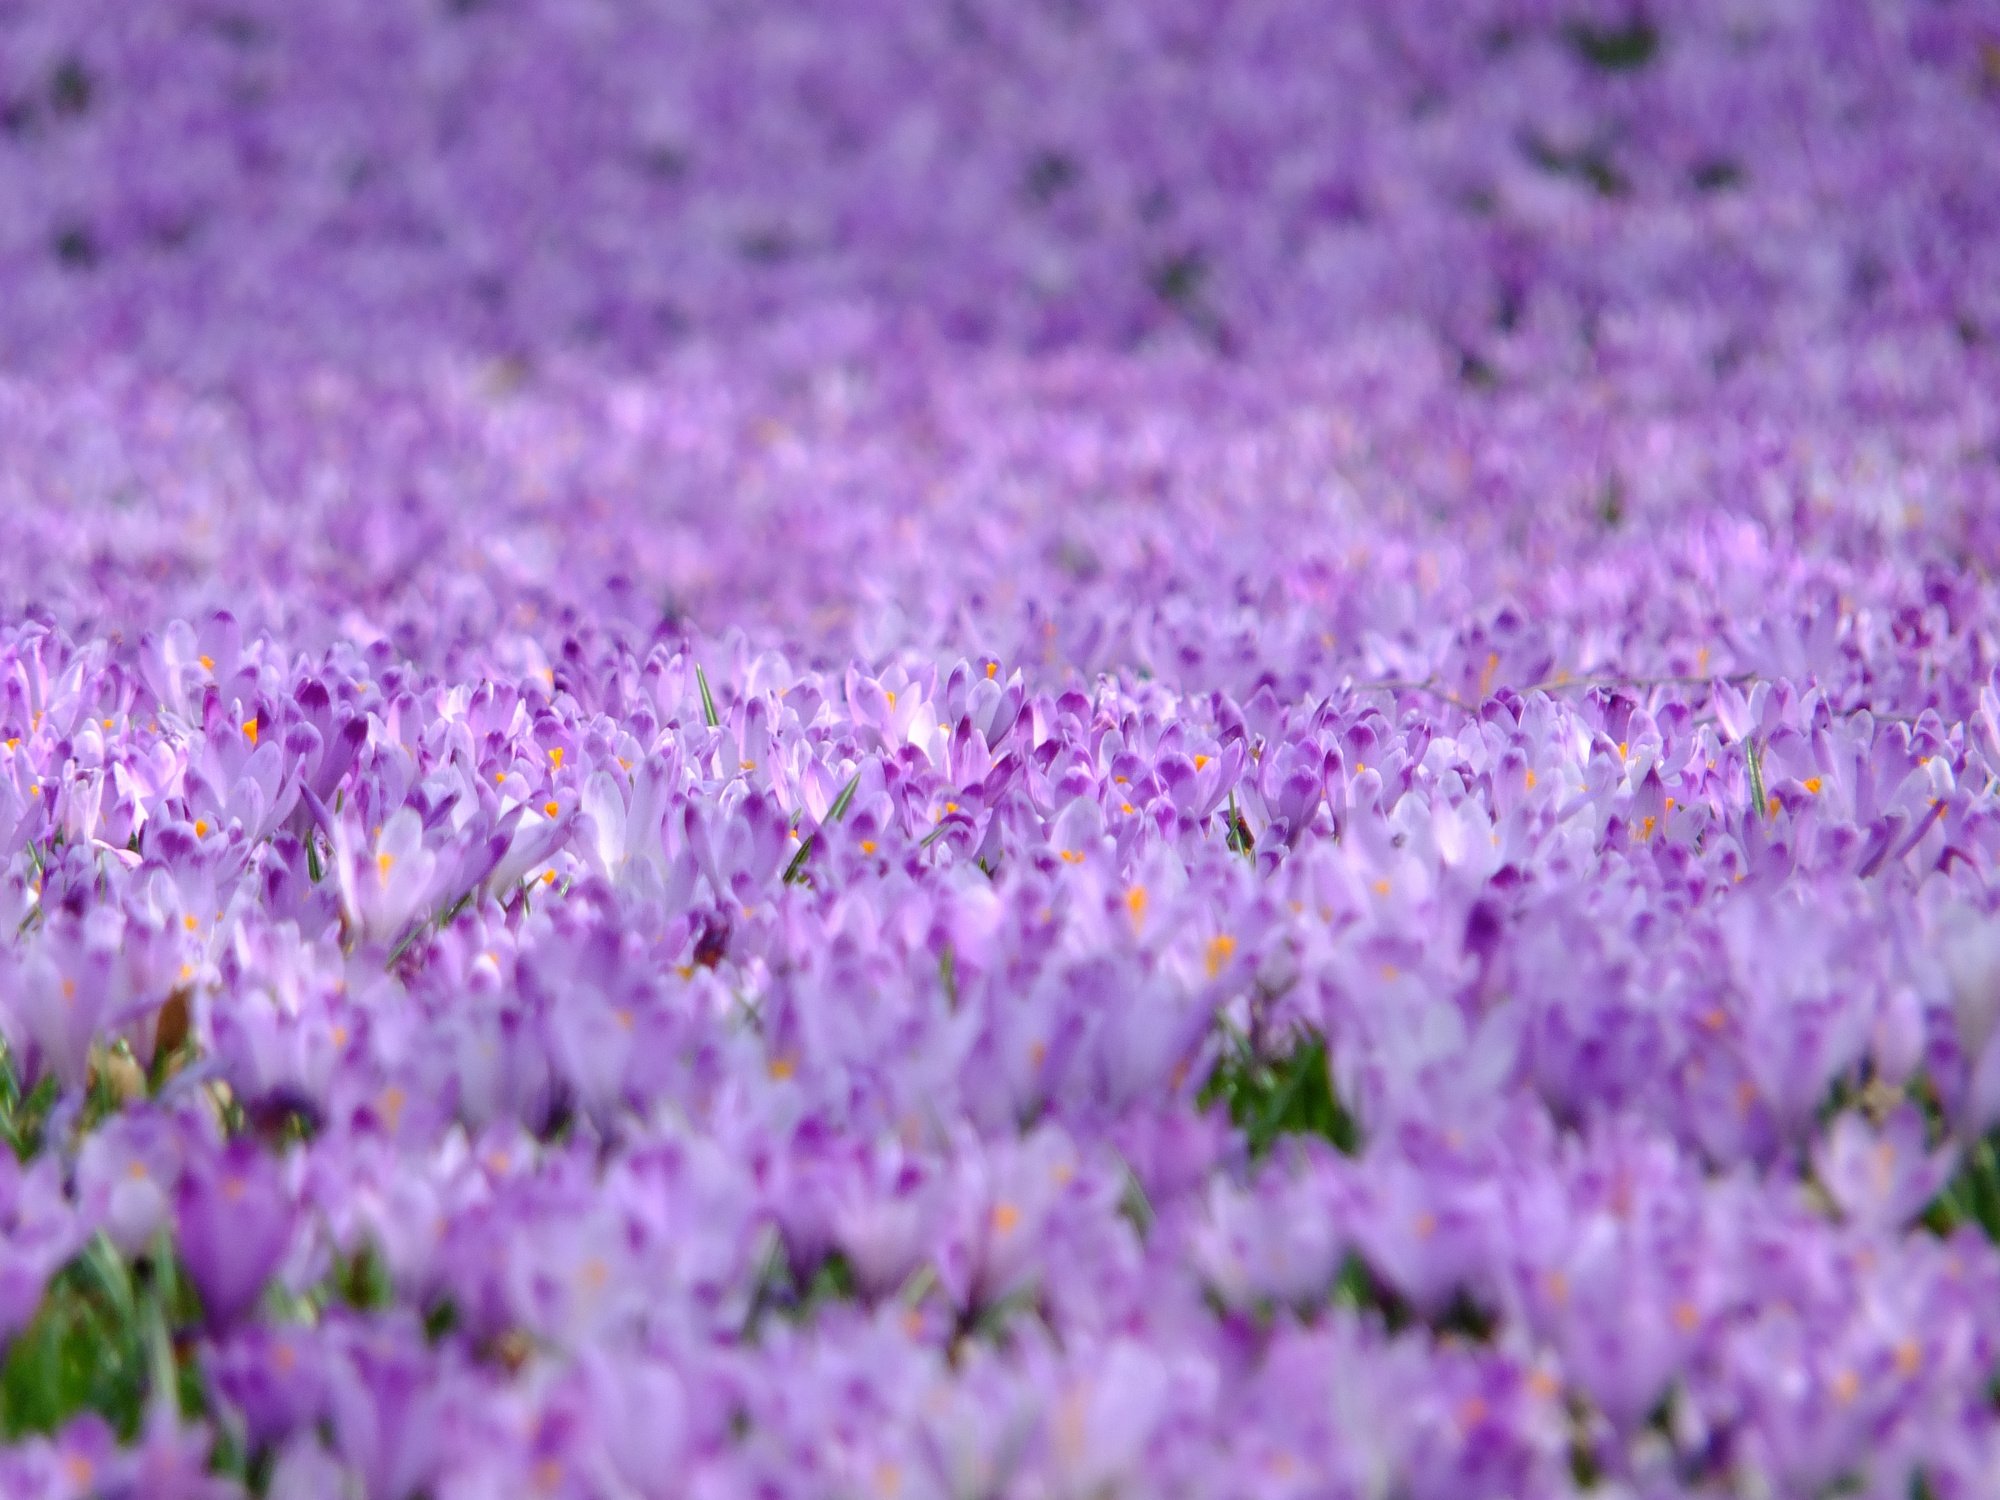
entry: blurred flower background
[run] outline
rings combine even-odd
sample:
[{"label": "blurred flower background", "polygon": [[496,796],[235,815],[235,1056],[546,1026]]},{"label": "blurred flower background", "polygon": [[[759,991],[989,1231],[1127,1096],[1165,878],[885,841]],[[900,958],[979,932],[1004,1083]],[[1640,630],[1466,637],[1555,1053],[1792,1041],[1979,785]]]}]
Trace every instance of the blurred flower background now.
[{"label": "blurred flower background", "polygon": [[2000,1490],[2000,800],[2000,12],[1978,0],[949,0],[149,0],[0,0],[0,1131],[0,1489],[11,1496],[521,1497],[1982,1496]]}]

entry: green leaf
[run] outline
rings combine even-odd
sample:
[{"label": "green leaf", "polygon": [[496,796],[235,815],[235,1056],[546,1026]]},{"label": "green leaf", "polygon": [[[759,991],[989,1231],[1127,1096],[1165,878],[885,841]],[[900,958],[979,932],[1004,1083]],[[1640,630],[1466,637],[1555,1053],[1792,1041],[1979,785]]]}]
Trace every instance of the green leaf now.
[{"label": "green leaf", "polygon": [[1254,864],[1255,860],[1255,841],[1246,820],[1242,817],[1232,789],[1228,797],[1226,846],[1231,850],[1242,854]]},{"label": "green leaf", "polygon": [[37,1155],[42,1147],[44,1126],[56,1100],[59,1085],[53,1075],[44,1075],[33,1089],[23,1096],[10,1055],[0,1066],[0,1132],[20,1160],[26,1161]]},{"label": "green leaf", "polygon": [[948,941],[943,947],[939,961],[940,976],[949,1009],[956,1011],[959,1003],[959,993],[956,971],[955,948]]},{"label": "green leaf", "polygon": [[148,1310],[136,1294],[126,1266],[101,1236],[50,1281],[34,1319],[8,1346],[0,1374],[0,1438],[11,1441],[31,1433],[50,1433],[83,1411],[98,1412],[126,1439],[137,1431],[156,1372],[149,1347]]},{"label": "green leaf", "polygon": [[[799,849],[785,869],[783,879],[785,883],[797,883],[803,879],[805,869],[816,841],[816,831],[803,839]],[[824,827],[841,819],[851,804],[861,776],[858,770],[831,804],[826,818],[819,826]]]},{"label": "green leaf", "polygon": [[702,702],[704,717],[707,725],[712,728],[719,727],[720,720],[705,672],[700,664],[695,663],[695,672]]},{"label": "green leaf", "polygon": [[1990,1135],[1969,1149],[1956,1173],[1925,1212],[1922,1222],[1936,1233],[1947,1234],[1968,1223],[1975,1225],[1990,1239],[2000,1243],[2000,1152],[1996,1152],[1996,1135]]},{"label": "green leaf", "polygon": [[1650,21],[1642,17],[1620,26],[1596,26],[1583,22],[1573,22],[1564,30],[1571,46],[1582,60],[1601,71],[1614,72],[1632,71],[1648,65],[1658,52],[1660,41],[1659,31]]},{"label": "green leaf", "polygon": [[1754,741],[1746,740],[1744,744],[1753,808],[1758,817],[1766,815],[1767,801],[1760,754]]},{"label": "green leaf", "polygon": [[1260,1058],[1241,1040],[1217,1065],[1199,1096],[1204,1104],[1223,1101],[1236,1125],[1245,1132],[1253,1156],[1263,1156],[1283,1135],[1314,1135],[1329,1141],[1339,1151],[1352,1156],[1360,1147],[1358,1123],[1333,1091],[1327,1042],[1318,1032],[1306,1032],[1284,1054],[1273,1059]]},{"label": "green leaf", "polygon": [[850,780],[838,795],[829,810],[828,821],[836,822],[843,818],[854,797],[861,774],[857,772]]}]

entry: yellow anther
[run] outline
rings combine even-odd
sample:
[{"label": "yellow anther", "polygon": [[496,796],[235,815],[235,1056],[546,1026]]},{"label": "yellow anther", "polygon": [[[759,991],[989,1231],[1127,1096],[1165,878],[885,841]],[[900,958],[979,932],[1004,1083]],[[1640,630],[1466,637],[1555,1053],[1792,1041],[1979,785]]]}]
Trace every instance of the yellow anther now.
[{"label": "yellow anther", "polygon": [[1210,978],[1217,977],[1233,955],[1237,942],[1230,934],[1219,934],[1208,942],[1205,952],[1206,972]]},{"label": "yellow anther", "polygon": [[1641,842],[1648,841],[1654,832],[1656,825],[1656,818],[1652,815],[1646,815],[1642,820],[1639,836]]},{"label": "yellow anther", "polygon": [[985,674],[989,679],[995,677],[997,673],[997,663],[993,662],[987,662],[985,669]]},{"label": "yellow anther", "polygon": [[384,1088],[378,1099],[379,1109],[391,1131],[396,1128],[407,1101],[407,1094],[399,1085],[391,1084]]},{"label": "yellow anther", "polygon": [[1621,761],[1628,759],[1629,754],[1628,743],[1622,741],[1617,743],[1617,751]]},{"label": "yellow anther", "polygon": [[1895,1367],[1899,1374],[1908,1377],[1915,1375],[1922,1366],[1922,1348],[1915,1339],[1905,1339],[1897,1345],[1894,1354]]},{"label": "yellow anther", "polygon": [[552,886],[557,879],[557,872],[553,869],[546,870],[541,878],[544,885]]},{"label": "yellow anther", "polygon": [[558,801],[551,799],[544,803],[543,809],[546,816],[552,819],[558,816],[560,809],[560,805]]},{"label": "yellow anther", "polygon": [[562,765],[565,754],[565,749],[559,745],[548,750],[548,757],[553,768],[559,770]]},{"label": "yellow anther", "polygon": [[1060,857],[1067,863],[1075,864],[1083,862],[1084,857],[1083,851],[1072,850],[1063,850]]},{"label": "yellow anther", "polygon": [[199,656],[199,663],[204,670],[212,673],[215,667],[215,663],[212,657],[206,654]]},{"label": "yellow anther", "polygon": [[783,1081],[792,1078],[796,1072],[796,1062],[790,1055],[781,1055],[772,1059],[768,1065],[768,1074],[774,1081]]},{"label": "yellow anther", "polygon": [[994,1233],[1001,1235],[1010,1234],[1018,1225],[1022,1216],[1019,1208],[1010,1202],[1002,1201],[994,1205],[991,1215],[991,1225]]},{"label": "yellow anther", "polygon": [[1135,927],[1143,922],[1149,899],[1148,893],[1144,885],[1134,885],[1127,891],[1124,900]]},{"label": "yellow anther", "polygon": [[197,819],[194,825],[194,832],[198,838],[205,838],[209,831],[209,823],[204,819]]},{"label": "yellow anther", "polygon": [[1132,804],[1128,802],[1122,802],[1120,805],[1121,812],[1126,815],[1132,815],[1135,810]]},{"label": "yellow anther", "polygon": [[872,840],[861,840],[859,847],[864,855],[872,855],[876,853],[878,846],[876,841]]},{"label": "yellow anther", "polygon": [[196,931],[199,925],[199,920],[194,914],[190,913],[184,916],[183,920],[183,924],[186,930],[191,931]]},{"label": "yellow anther", "polygon": [[1769,816],[1775,818],[1781,810],[1782,804],[1780,797],[1775,792],[1767,797],[1766,809]]},{"label": "yellow anther", "polygon": [[508,773],[504,770],[494,772],[494,781],[496,785],[504,784]]},{"label": "yellow anther", "polygon": [[1803,786],[1808,793],[1816,796],[1820,794],[1823,783],[1820,777],[1815,776],[1804,781]]},{"label": "yellow anther", "polygon": [[746,772],[755,771],[757,763],[753,760],[749,759],[741,759],[739,762],[739,770]]},{"label": "yellow anther", "polygon": [[1385,877],[1374,882],[1373,889],[1379,896],[1386,896],[1390,894],[1392,887],[1391,881]]},{"label": "yellow anther", "polygon": [[1202,770],[1209,763],[1210,757],[1205,754],[1196,754],[1193,758],[1193,762],[1194,768],[1198,771]]},{"label": "yellow anther", "polygon": [[892,710],[896,705],[897,698],[895,692],[890,690],[885,690],[885,697],[888,705]]},{"label": "yellow anther", "polygon": [[241,727],[243,734],[253,748],[258,744],[259,732],[257,719],[253,718],[244,722]]},{"label": "yellow anther", "polygon": [[395,856],[385,851],[377,854],[375,861],[379,877],[386,880],[395,863]]},{"label": "yellow anther", "polygon": [[1525,775],[1525,787],[1530,790],[1534,789],[1537,784],[1537,776],[1533,768],[1527,768]]}]

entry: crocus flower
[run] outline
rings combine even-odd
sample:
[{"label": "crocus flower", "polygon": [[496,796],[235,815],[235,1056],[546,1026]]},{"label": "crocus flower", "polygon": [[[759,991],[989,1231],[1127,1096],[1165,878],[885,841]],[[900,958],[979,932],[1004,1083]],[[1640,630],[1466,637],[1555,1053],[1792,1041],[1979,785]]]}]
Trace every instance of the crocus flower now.
[{"label": "crocus flower", "polygon": [[176,1244],[211,1325],[225,1328],[250,1311],[279,1267],[294,1232],[292,1205],[277,1164],[252,1142],[239,1139],[214,1152],[190,1157],[175,1193]]}]

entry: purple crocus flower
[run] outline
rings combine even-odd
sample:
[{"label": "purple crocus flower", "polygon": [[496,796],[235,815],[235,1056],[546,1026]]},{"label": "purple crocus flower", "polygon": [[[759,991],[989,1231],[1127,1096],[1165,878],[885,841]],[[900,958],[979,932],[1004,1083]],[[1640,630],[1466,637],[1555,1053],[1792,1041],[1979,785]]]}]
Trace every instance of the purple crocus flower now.
[{"label": "purple crocus flower", "polygon": [[236,1322],[251,1310],[283,1260],[294,1236],[293,1207],[277,1162],[250,1141],[238,1139],[216,1150],[190,1155],[174,1196],[176,1244],[211,1326],[221,1328]]}]

